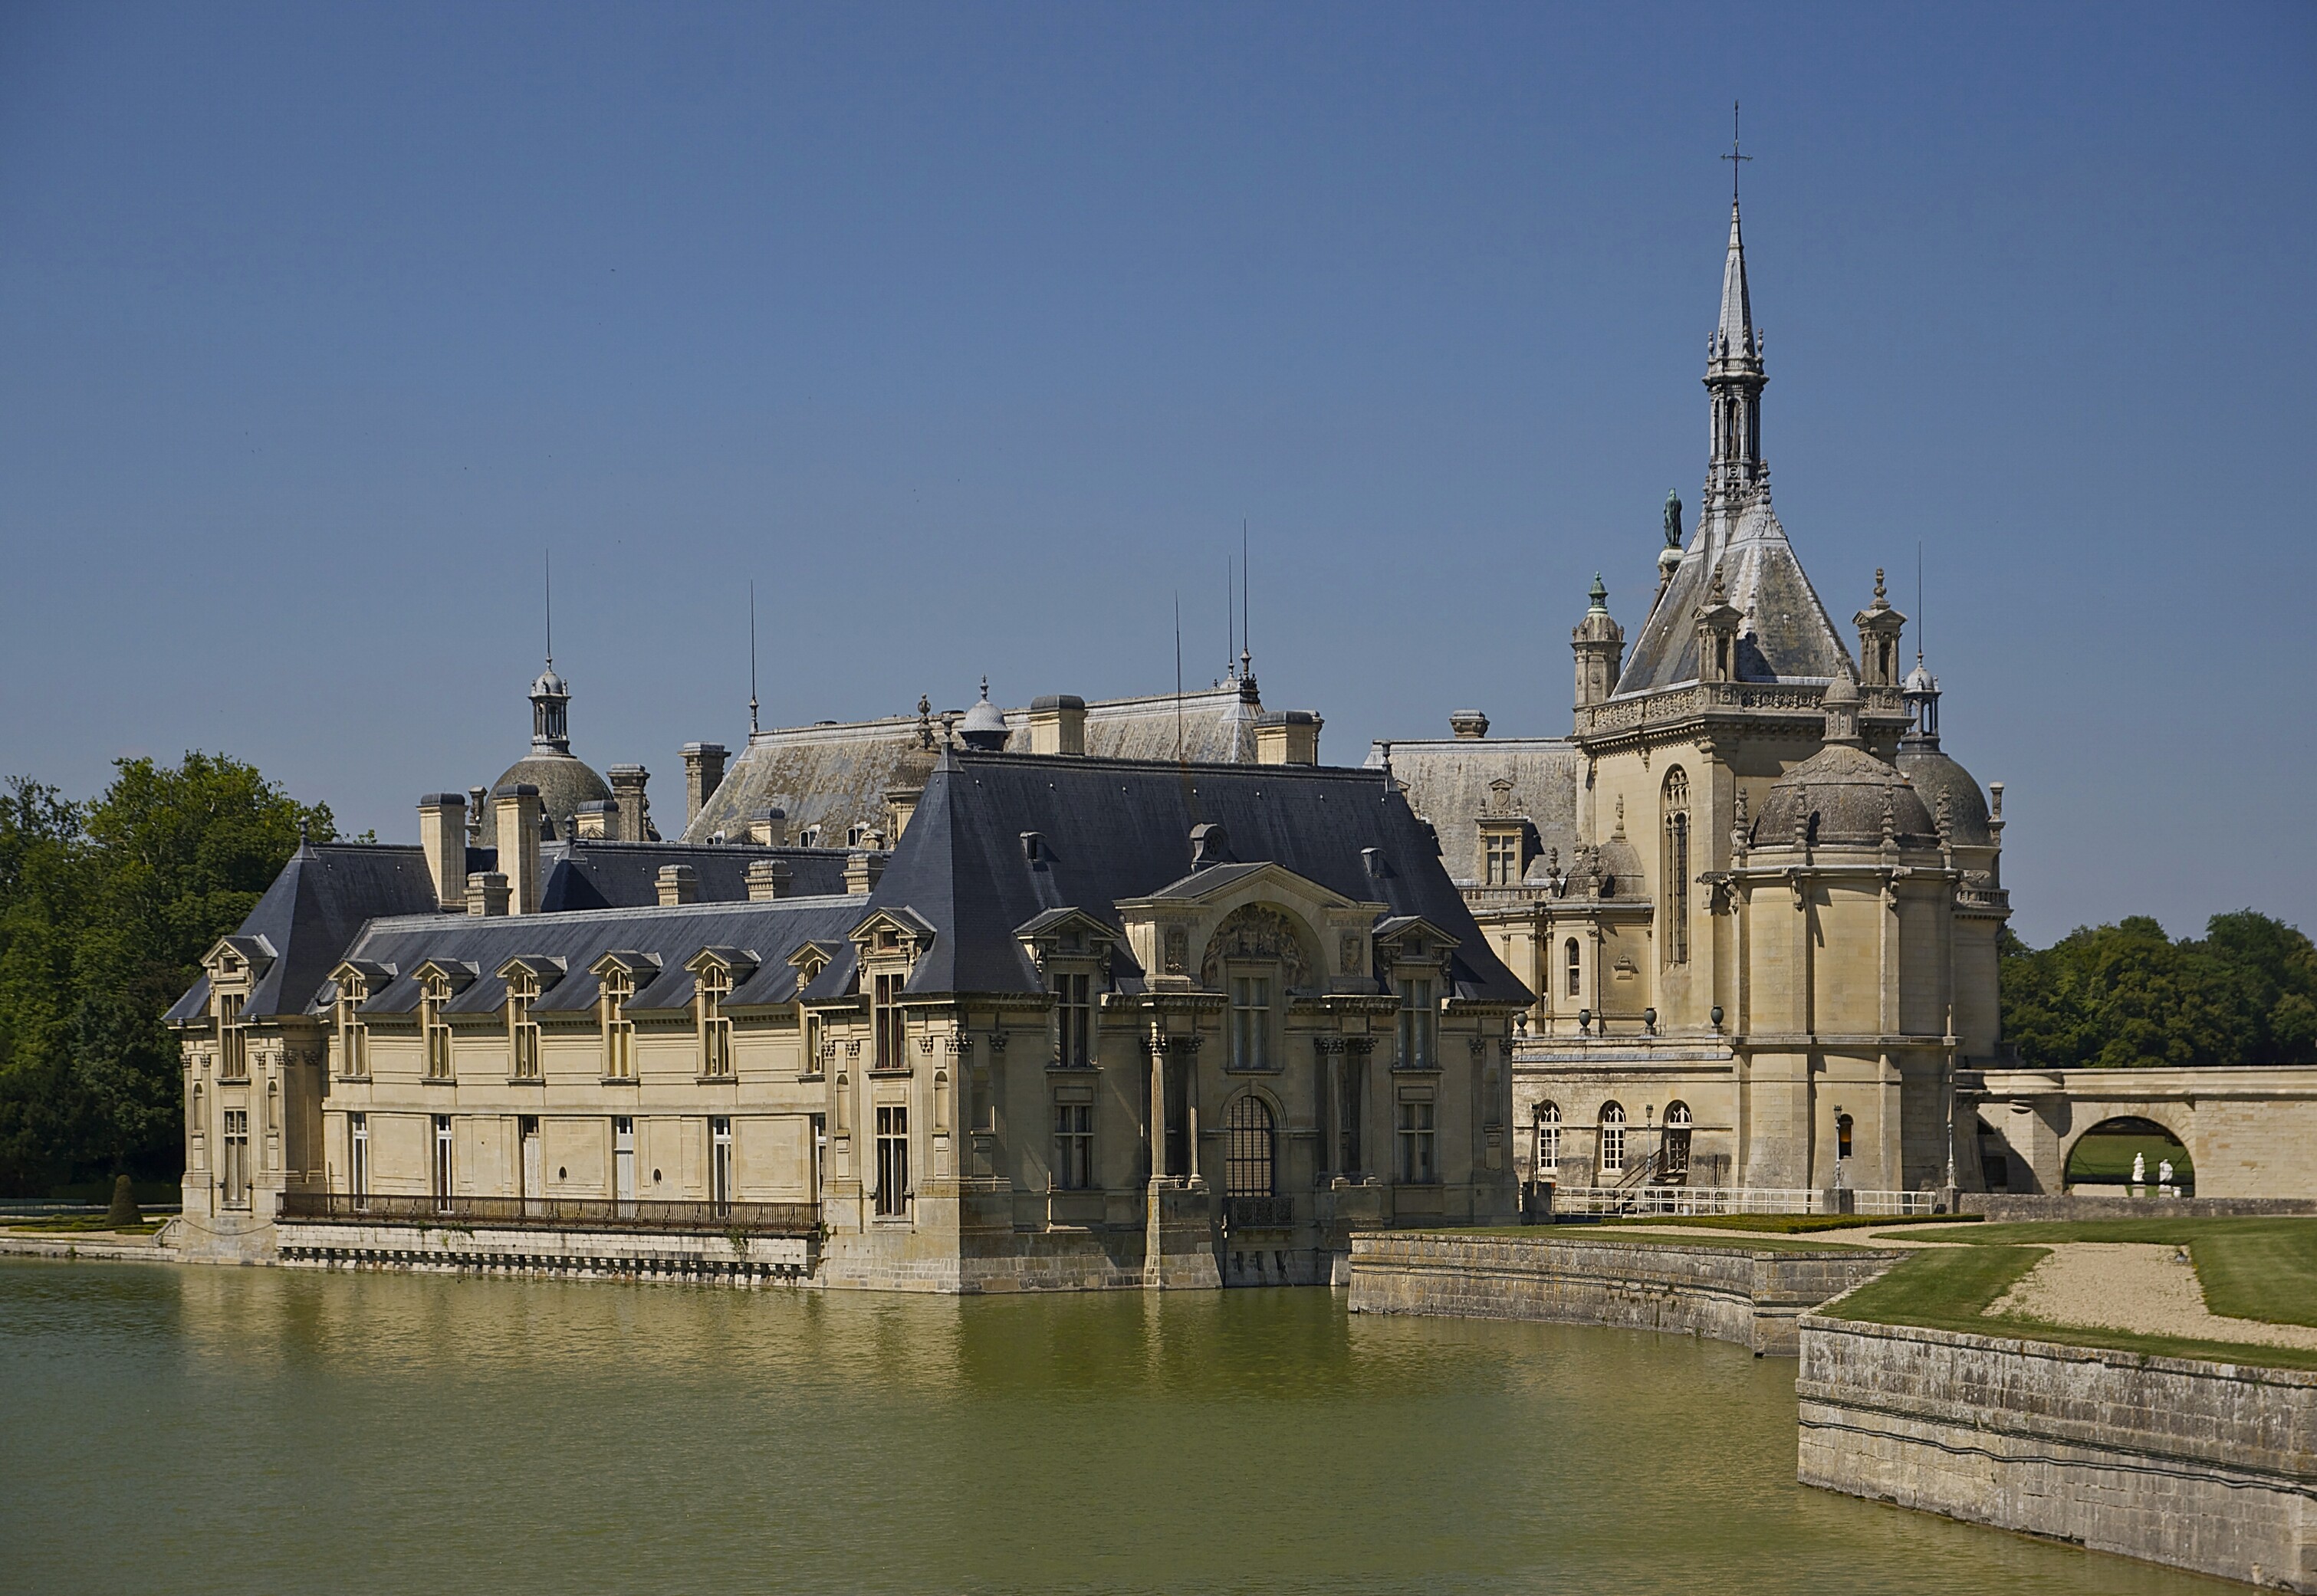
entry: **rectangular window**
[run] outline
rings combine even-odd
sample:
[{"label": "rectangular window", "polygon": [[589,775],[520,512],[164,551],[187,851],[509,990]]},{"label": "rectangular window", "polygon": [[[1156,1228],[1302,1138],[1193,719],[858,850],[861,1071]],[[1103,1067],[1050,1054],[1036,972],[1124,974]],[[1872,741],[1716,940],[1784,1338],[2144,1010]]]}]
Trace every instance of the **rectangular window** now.
[{"label": "rectangular window", "polygon": [[1400,1060],[1402,1069],[1433,1069],[1437,1012],[1434,996],[1434,983],[1430,978],[1409,978],[1401,983],[1402,1003],[1400,1017]]},{"label": "rectangular window", "polygon": [[1231,1021],[1230,1063],[1234,1069],[1260,1070],[1270,1066],[1271,1018],[1271,982],[1268,976],[1241,976],[1231,979]]},{"label": "rectangular window", "polygon": [[511,1073],[515,1078],[528,1080],[541,1077],[540,1027],[531,1015],[535,994],[527,978],[509,983],[507,1003],[510,1036]]},{"label": "rectangular window", "polygon": [[1486,882],[1490,885],[1515,885],[1520,880],[1520,840],[1516,835],[1493,834],[1486,839]]},{"label": "rectangular window", "polygon": [[873,985],[873,1067],[880,1070],[900,1070],[908,1067],[904,1048],[905,1030],[899,1000],[906,976],[897,972],[876,975]]},{"label": "rectangular window", "polygon": [[1369,1065],[1366,1053],[1352,1053],[1346,1061],[1341,1078],[1339,1123],[1342,1151],[1342,1171],[1347,1173],[1365,1171],[1362,1129],[1364,1117],[1365,1076]]},{"label": "rectangular window", "polygon": [[604,1072],[607,1079],[626,1080],[633,1077],[633,1023],[625,1019],[625,1003],[632,994],[632,983],[625,972],[615,970],[604,975],[600,1009],[604,1040]]},{"label": "rectangular window", "polygon": [[1091,1104],[1060,1103],[1055,1107],[1055,1147],[1054,1184],[1059,1190],[1087,1190],[1092,1184],[1093,1109]]},{"label": "rectangular window", "polygon": [[1566,941],[1564,950],[1565,963],[1565,992],[1567,996],[1573,999],[1580,996],[1581,964],[1579,945],[1576,939],[1572,938]]},{"label": "rectangular window", "polygon": [[1091,1067],[1094,1009],[1091,975],[1080,973],[1060,975],[1057,981],[1059,1034],[1058,1063],[1063,1067],[1078,1068]]},{"label": "rectangular window", "polygon": [[909,1151],[906,1107],[889,1105],[875,1109],[876,1171],[877,1180],[874,1210],[879,1217],[905,1217],[909,1193]]},{"label": "rectangular window", "polygon": [[1400,1181],[1406,1184],[1431,1184],[1436,1181],[1435,1155],[1435,1105],[1427,1101],[1403,1101],[1399,1104]]},{"label": "rectangular window", "polygon": [[698,978],[698,1001],[702,1071],[702,1075],[720,1077],[730,1074],[732,1067],[730,1021],[723,1016],[720,1006],[729,991],[729,974],[714,967],[702,970]]},{"label": "rectangular window", "polygon": [[357,1000],[349,994],[342,994],[336,1004],[339,1039],[339,1059],[341,1074],[352,1077],[362,1077],[367,1074],[366,1029],[357,1018]]},{"label": "rectangular window", "polygon": [[613,1116],[613,1198],[622,1203],[632,1203],[636,1196],[636,1154],[634,1120],[631,1116]]},{"label": "rectangular window", "polygon": [[729,1117],[711,1117],[709,1122],[711,1149],[710,1170],[711,1201],[721,1207],[732,1201],[733,1153],[732,1122]]},{"label": "rectangular window", "polygon": [[244,999],[238,994],[221,994],[218,1001],[219,1074],[220,1079],[242,1079],[247,1076],[248,1057],[246,1029],[239,1022]]},{"label": "rectangular window", "polygon": [[453,1193],[453,1147],[452,1118],[447,1115],[432,1116],[433,1130],[432,1195],[440,1202],[446,1205]]},{"label": "rectangular window", "polygon": [[429,1080],[447,1080],[453,1078],[450,1028],[442,1012],[446,993],[442,987],[430,986],[421,999],[421,1020],[425,1048],[425,1074]]},{"label": "rectangular window", "polygon": [[824,1020],[819,1014],[804,1013],[801,1020],[801,1074],[809,1077],[823,1074]]},{"label": "rectangular window", "polygon": [[228,1208],[246,1208],[250,1200],[250,1178],[248,1111],[241,1109],[224,1110],[221,1166],[223,1205]]},{"label": "rectangular window", "polygon": [[358,1201],[367,1197],[370,1187],[370,1133],[365,1112],[355,1112],[348,1114],[349,1155],[348,1193]]}]

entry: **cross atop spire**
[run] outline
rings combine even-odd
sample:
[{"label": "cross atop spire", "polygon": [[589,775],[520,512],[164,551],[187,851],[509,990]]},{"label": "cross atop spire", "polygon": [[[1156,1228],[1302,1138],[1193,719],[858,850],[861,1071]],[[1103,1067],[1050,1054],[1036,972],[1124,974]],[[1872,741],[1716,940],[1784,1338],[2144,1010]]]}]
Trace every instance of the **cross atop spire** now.
[{"label": "cross atop spire", "polygon": [[1749,161],[1756,157],[1742,154],[1739,138],[1739,103],[1733,100],[1733,144],[1731,152],[1720,157],[1732,163],[1732,200],[1734,211],[1739,201],[1740,163]]}]

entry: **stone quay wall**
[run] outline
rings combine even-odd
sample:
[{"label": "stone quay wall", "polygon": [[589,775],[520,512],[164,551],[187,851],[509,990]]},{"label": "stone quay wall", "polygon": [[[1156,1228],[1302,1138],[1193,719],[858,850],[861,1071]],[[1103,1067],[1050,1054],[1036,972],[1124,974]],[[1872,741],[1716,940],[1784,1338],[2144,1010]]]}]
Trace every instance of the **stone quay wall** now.
[{"label": "stone quay wall", "polygon": [[2317,1216],[2317,1199],[2280,1198],[2191,1198],[2139,1197],[2081,1194],[2047,1195],[1965,1194],[1959,1199],[1960,1212],[1982,1215],[1989,1222],[2186,1217]]},{"label": "stone quay wall", "polygon": [[1799,1478],[1805,1484],[2287,1591],[2317,1592],[2317,1372],[2224,1364],[1933,1330],[1855,1323],[1810,1315],[1801,1322]]},{"label": "stone quay wall", "polygon": [[811,1271],[813,1244],[799,1238],[604,1230],[283,1221],[276,1221],[276,1261],[283,1266],[666,1280],[744,1286],[802,1282]]},{"label": "stone quay wall", "polygon": [[1731,1342],[1765,1355],[1794,1355],[1801,1315],[1886,1270],[1903,1254],[1892,1251],[1848,1248],[1803,1251],[1626,1241],[1600,1236],[1564,1236],[1542,1228],[1534,1236],[1396,1232],[1355,1234],[1352,1238],[1349,1307],[1355,1312],[1517,1319],[1676,1332]]}]

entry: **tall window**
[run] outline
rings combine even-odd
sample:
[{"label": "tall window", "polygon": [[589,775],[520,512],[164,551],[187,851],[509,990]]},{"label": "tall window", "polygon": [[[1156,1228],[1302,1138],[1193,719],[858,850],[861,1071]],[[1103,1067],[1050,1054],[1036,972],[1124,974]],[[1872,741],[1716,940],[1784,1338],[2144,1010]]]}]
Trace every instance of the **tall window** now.
[{"label": "tall window", "polygon": [[1226,1123],[1226,1196],[1266,1198],[1274,1193],[1274,1118],[1267,1103],[1249,1092],[1232,1103]]},{"label": "tall window", "polygon": [[1668,1104],[1666,1111],[1663,1146],[1662,1173],[1669,1179],[1685,1179],[1689,1166],[1693,1116],[1686,1103],[1677,1101]]},{"label": "tall window", "polygon": [[1339,1100],[1339,1121],[1342,1168],[1347,1173],[1365,1171],[1362,1129],[1364,1119],[1364,1096],[1368,1056],[1364,1053],[1349,1053],[1341,1075],[1342,1090]]},{"label": "tall window", "polygon": [[729,991],[729,972],[712,965],[701,969],[697,977],[697,1001],[702,1074],[708,1076],[728,1076],[732,1071],[731,1021],[723,1015],[722,1004]]},{"label": "tall window", "polygon": [[343,1075],[359,1077],[367,1074],[366,1028],[360,1021],[357,1012],[359,1001],[350,990],[341,987],[335,1006],[338,1034],[340,1071]]},{"label": "tall window", "polygon": [[1848,1160],[1853,1155],[1853,1122],[1851,1115],[1838,1115],[1836,1122],[1837,1133],[1837,1155],[1838,1159]]},{"label": "tall window", "polygon": [[358,1202],[368,1196],[370,1184],[370,1131],[365,1112],[353,1112],[348,1115],[349,1153],[348,1191]]},{"label": "tall window", "polygon": [[519,971],[509,978],[507,992],[507,1008],[510,1039],[511,1072],[518,1079],[538,1079],[541,1074],[540,1027],[531,1015],[536,994],[536,983],[528,974]]},{"label": "tall window", "polygon": [[1558,1170],[1561,1136],[1561,1111],[1557,1104],[1547,1101],[1537,1104],[1534,1110],[1535,1167],[1540,1174],[1556,1173]]},{"label": "tall window", "polygon": [[1614,1101],[1604,1105],[1600,1114],[1599,1140],[1599,1164],[1602,1174],[1618,1174],[1623,1172],[1624,1165],[1624,1137],[1625,1113],[1621,1105]]},{"label": "tall window", "polygon": [[614,1199],[623,1203],[633,1202],[637,1191],[635,1129],[633,1116],[614,1116],[612,1120]]},{"label": "tall window", "polygon": [[240,994],[224,994],[218,998],[219,1075],[220,1079],[239,1079],[247,1077],[248,1056],[246,1029],[239,1021],[245,999]]},{"label": "tall window", "polygon": [[1677,766],[1668,771],[1661,789],[1665,828],[1664,892],[1667,933],[1663,943],[1669,964],[1684,964],[1688,960],[1690,889],[1690,843],[1689,789],[1686,773]]},{"label": "tall window", "polygon": [[1437,1019],[1434,981],[1427,976],[1409,978],[1401,982],[1401,1003],[1399,1019],[1399,1060],[1401,1068],[1423,1070],[1435,1068],[1436,1036]]},{"label": "tall window", "polygon": [[1581,955],[1578,939],[1567,938],[1564,948],[1565,975],[1565,994],[1573,999],[1581,996]]},{"label": "tall window", "polygon": [[1271,979],[1263,976],[1237,976],[1230,978],[1231,1011],[1230,1065],[1234,1069],[1257,1070],[1269,1068],[1271,1051]]},{"label": "tall window", "polygon": [[250,1204],[250,1181],[248,1111],[243,1109],[226,1109],[222,1113],[223,1128],[221,1163],[223,1205],[228,1208],[245,1208]]},{"label": "tall window", "polygon": [[873,985],[873,1008],[874,1067],[881,1070],[899,1070],[908,1066],[904,1048],[905,1029],[899,1000],[906,977],[901,972],[877,974]]},{"label": "tall window", "polygon": [[733,1135],[730,1117],[711,1117],[709,1123],[711,1150],[710,1167],[710,1200],[720,1207],[730,1204],[733,1189]]},{"label": "tall window", "polygon": [[445,1204],[453,1193],[453,1147],[452,1118],[447,1115],[432,1116],[433,1136],[433,1155],[431,1173],[431,1192],[438,1201]]},{"label": "tall window", "polygon": [[906,1107],[890,1105],[875,1109],[875,1142],[877,1188],[873,1210],[880,1217],[905,1217],[909,1193],[909,1151]]},{"label": "tall window", "polygon": [[1056,985],[1059,1030],[1058,1063],[1063,1067],[1090,1067],[1093,1062],[1092,1050],[1094,1008],[1091,975],[1080,973],[1059,975]]},{"label": "tall window", "polygon": [[453,1076],[450,1027],[443,1015],[443,1006],[448,995],[447,982],[429,981],[421,997],[421,1019],[426,1077],[431,1080],[448,1080]]},{"label": "tall window", "polygon": [[1400,1182],[1407,1184],[1431,1184],[1436,1181],[1435,1135],[1435,1105],[1429,1101],[1402,1101],[1398,1106],[1398,1123]]},{"label": "tall window", "polygon": [[1488,885],[1516,885],[1520,878],[1521,838],[1516,834],[1492,833],[1485,837],[1485,879]]},{"label": "tall window", "polygon": [[625,971],[615,967],[604,974],[599,1008],[603,1035],[604,1076],[609,1079],[625,1080],[633,1078],[633,1023],[625,1017],[625,1005],[633,994],[632,977]]},{"label": "tall window", "polygon": [[1092,1186],[1093,1110],[1092,1104],[1058,1103],[1055,1107],[1055,1158],[1053,1174],[1055,1187],[1063,1190],[1084,1190]]}]

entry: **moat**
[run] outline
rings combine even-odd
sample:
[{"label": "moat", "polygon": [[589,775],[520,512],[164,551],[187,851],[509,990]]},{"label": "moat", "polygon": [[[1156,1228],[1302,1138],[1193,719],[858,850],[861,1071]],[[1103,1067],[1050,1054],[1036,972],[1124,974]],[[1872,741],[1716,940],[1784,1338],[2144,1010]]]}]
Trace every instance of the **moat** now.
[{"label": "moat", "polygon": [[0,1589],[31,1591],[421,1590],[583,1591],[1310,1589],[1600,1592],[2160,1592],[2243,1588],[1797,1485],[1794,1365],[1714,1342],[1618,1330],[1346,1315],[1341,1295],[1311,1289],[963,1299],[211,1268],[0,1262]]}]

